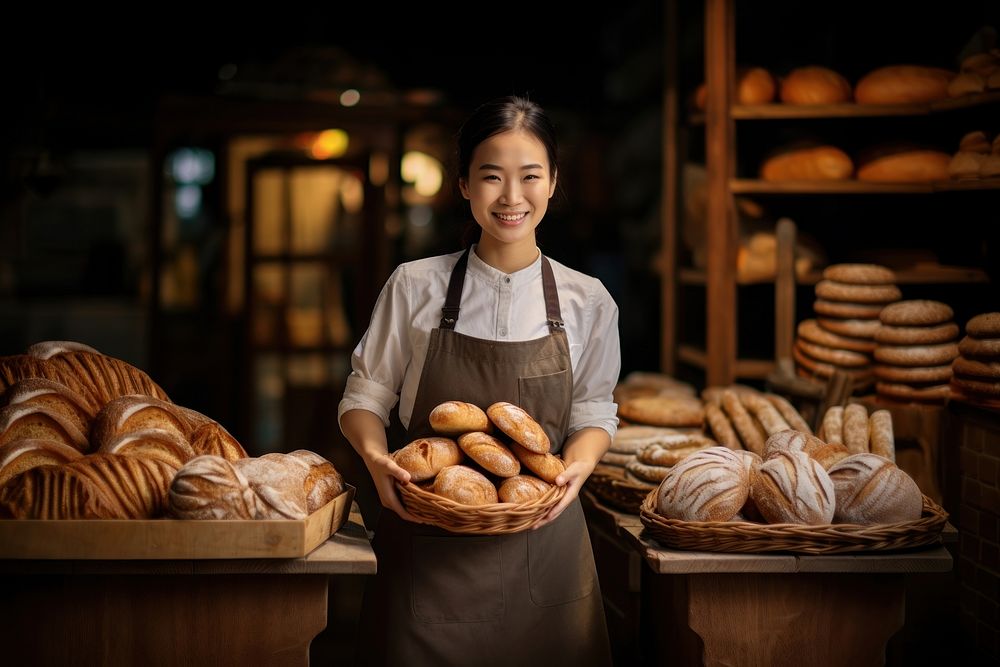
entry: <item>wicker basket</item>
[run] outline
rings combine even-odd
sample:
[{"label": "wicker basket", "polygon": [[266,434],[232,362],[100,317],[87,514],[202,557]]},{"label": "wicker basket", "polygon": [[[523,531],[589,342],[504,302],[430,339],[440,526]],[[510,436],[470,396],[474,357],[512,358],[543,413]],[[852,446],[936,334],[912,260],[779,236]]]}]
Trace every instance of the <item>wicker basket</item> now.
[{"label": "wicker basket", "polygon": [[473,506],[460,504],[425,490],[412,483],[401,484],[397,481],[397,489],[407,511],[423,521],[455,533],[493,535],[520,532],[531,528],[547,514],[566,494],[566,486],[554,486],[533,502],[519,504],[501,503]]},{"label": "wicker basket", "polygon": [[603,474],[595,470],[587,480],[585,484],[599,499],[614,508],[632,514],[639,514],[641,505],[651,488],[637,485],[618,476]]},{"label": "wicker basket", "polygon": [[737,553],[782,552],[825,554],[907,549],[939,542],[941,532],[948,518],[947,513],[930,498],[923,496],[923,511],[920,519],[906,522],[865,526],[853,524],[802,525],[796,524],[759,524],[747,522],[696,522],[668,519],[655,513],[656,492],[648,494],[640,508],[640,518],[646,530],[659,542],[673,549]]}]

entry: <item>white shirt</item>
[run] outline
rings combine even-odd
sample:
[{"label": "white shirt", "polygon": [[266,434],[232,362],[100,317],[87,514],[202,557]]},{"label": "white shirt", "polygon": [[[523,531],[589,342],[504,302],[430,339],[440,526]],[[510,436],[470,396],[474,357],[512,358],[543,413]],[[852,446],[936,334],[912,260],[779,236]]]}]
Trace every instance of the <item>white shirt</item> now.
[{"label": "white shirt", "polygon": [[[352,354],[352,369],[338,411],[338,420],[346,411],[360,408],[375,413],[388,427],[390,411],[398,399],[400,421],[408,427],[432,329],[439,327],[451,272],[461,252],[401,264],[391,275],[376,302],[369,328]],[[621,369],[617,306],[601,282],[550,259],[569,345],[573,374],[573,395],[568,434],[586,427],[600,427],[614,437],[618,422],[612,393]],[[473,250],[470,254],[456,331],[473,337],[495,341],[528,341],[549,335],[541,277],[541,253],[532,265],[508,275],[484,263]]]}]

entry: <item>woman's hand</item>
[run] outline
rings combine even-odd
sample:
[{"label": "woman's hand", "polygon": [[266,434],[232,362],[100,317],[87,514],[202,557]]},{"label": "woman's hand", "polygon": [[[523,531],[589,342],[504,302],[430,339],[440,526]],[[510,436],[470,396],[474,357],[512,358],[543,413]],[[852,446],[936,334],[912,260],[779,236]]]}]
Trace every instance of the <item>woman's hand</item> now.
[{"label": "woman's hand", "polygon": [[567,440],[563,448],[564,460],[566,464],[566,470],[555,478],[555,485],[566,487],[566,492],[562,499],[545,516],[533,529],[537,529],[555,520],[578,496],[580,489],[610,445],[611,441],[609,434],[601,428],[589,427],[575,432]]},{"label": "woman's hand", "polygon": [[555,520],[578,496],[580,489],[593,470],[595,465],[586,461],[581,460],[569,464],[564,472],[556,477],[555,486],[566,486],[566,493],[556,506],[555,505],[541,521],[531,528],[538,529]]},{"label": "woman's hand", "polygon": [[399,497],[395,484],[396,480],[405,484],[410,480],[410,473],[396,464],[389,454],[380,454],[370,459],[364,460],[372,477],[382,505],[393,511],[404,520],[416,523],[422,523],[422,521],[408,512],[404,507]]}]

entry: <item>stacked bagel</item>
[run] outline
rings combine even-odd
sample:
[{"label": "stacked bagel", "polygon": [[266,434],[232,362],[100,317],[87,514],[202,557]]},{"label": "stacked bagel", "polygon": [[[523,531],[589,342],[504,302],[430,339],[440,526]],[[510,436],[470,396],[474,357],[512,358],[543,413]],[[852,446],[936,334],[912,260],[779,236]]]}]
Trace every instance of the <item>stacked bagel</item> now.
[{"label": "stacked bagel", "polygon": [[957,394],[972,400],[993,404],[1000,402],[1000,312],[978,314],[966,323],[966,335],[958,345],[959,356],[953,362],[953,376],[951,380],[951,387]]},{"label": "stacked bagel", "polygon": [[953,321],[953,310],[944,303],[928,300],[906,300],[885,307],[880,314],[881,325],[876,334],[875,362],[876,394],[881,398],[899,402],[942,402],[950,396],[949,384],[952,376],[952,363],[960,352],[955,342],[960,331]]},{"label": "stacked bagel", "polygon": [[[415,440],[393,453],[393,460],[410,474],[410,481],[433,493],[463,505],[485,505],[499,502],[521,504],[540,498],[552,487],[558,475],[565,470],[564,461],[549,452],[550,442],[542,427],[521,407],[505,402],[495,403],[484,410],[473,404],[460,401],[447,401],[433,408],[429,417],[430,425],[440,437],[426,437]],[[522,474],[522,465],[535,475]]]},{"label": "stacked bagel", "polygon": [[870,264],[838,264],[827,267],[823,273],[823,280],[816,285],[815,319],[803,320],[796,329],[798,334],[793,350],[797,371],[801,376],[827,379],[838,371],[846,372],[858,384],[864,384],[871,380],[871,356],[875,346],[874,336],[880,325],[879,314],[885,306],[900,299],[901,294],[895,283],[895,274],[886,267]]}]

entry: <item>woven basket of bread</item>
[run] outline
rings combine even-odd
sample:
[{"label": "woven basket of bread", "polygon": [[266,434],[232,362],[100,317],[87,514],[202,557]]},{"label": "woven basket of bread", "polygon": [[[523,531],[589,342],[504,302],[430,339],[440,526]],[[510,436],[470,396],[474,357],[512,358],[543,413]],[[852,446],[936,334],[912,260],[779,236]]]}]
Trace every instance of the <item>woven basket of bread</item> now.
[{"label": "woven basket of bread", "polygon": [[667,547],[686,550],[738,553],[782,552],[814,554],[825,554],[909,549],[939,542],[942,530],[947,520],[947,512],[924,494],[922,514],[918,520],[889,524],[866,525],[848,524],[803,525],[799,524],[761,524],[749,522],[685,521],[665,518],[655,512],[657,493],[654,489],[645,497],[640,509],[640,518],[647,532]]},{"label": "woven basket of bread", "polygon": [[425,490],[416,484],[410,482],[405,484],[397,483],[397,487],[404,505],[409,512],[426,523],[440,527],[454,533],[494,535],[520,532],[531,528],[545,516],[566,494],[566,486],[554,486],[533,501],[518,504],[508,503],[493,503],[482,505],[464,505]]},{"label": "woven basket of bread", "polygon": [[595,470],[587,480],[586,485],[599,499],[614,508],[632,514],[638,514],[643,501],[650,490],[650,486],[641,486],[630,482],[621,477]]}]

